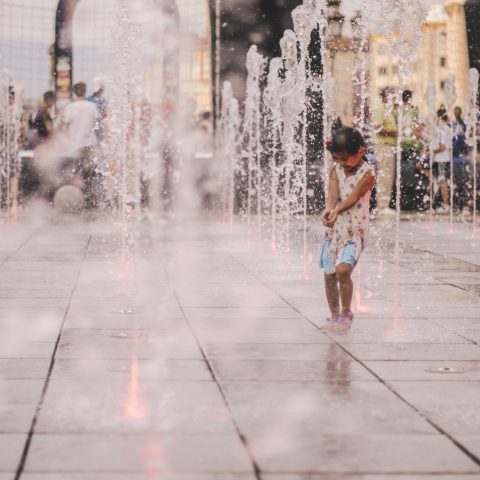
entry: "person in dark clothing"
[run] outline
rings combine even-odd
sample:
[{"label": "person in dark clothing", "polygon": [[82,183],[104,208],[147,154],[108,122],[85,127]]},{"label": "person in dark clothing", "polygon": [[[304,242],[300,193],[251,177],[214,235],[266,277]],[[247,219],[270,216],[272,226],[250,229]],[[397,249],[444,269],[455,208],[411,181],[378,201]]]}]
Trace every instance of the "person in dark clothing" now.
[{"label": "person in dark clothing", "polygon": [[102,144],[105,134],[105,127],[108,111],[108,103],[104,96],[103,97],[104,89],[103,80],[99,77],[95,77],[93,83],[94,81],[94,93],[90,96],[86,98],[86,100],[92,102],[96,105],[98,112],[98,118],[95,127],[95,133],[97,137],[98,144]]},{"label": "person in dark clothing", "polygon": [[34,118],[33,124],[33,128],[36,130],[38,142],[42,142],[49,138],[53,131],[53,122],[51,114],[51,110],[55,102],[55,95],[53,91],[46,91],[43,96],[43,104],[38,110]]},{"label": "person in dark clothing", "polygon": [[454,110],[454,119],[450,125],[453,135],[452,139],[453,161],[454,199],[454,204],[455,208],[461,211],[465,214],[470,214],[471,195],[472,187],[472,168],[470,155],[471,150],[466,141],[466,135],[467,127],[462,117],[462,109],[457,106]]}]

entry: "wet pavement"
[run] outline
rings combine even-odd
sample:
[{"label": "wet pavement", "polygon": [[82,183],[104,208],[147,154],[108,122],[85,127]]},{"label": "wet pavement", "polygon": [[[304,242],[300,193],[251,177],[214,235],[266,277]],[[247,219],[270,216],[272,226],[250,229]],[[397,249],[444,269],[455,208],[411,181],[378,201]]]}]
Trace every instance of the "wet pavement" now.
[{"label": "wet pavement", "polygon": [[34,224],[2,225],[0,252],[0,480],[212,480],[395,480],[418,479],[471,480],[480,478],[480,239],[472,237],[471,226],[456,223],[450,232],[447,219],[436,219],[433,227],[412,221],[401,221],[399,256],[395,256],[394,227],[391,221],[375,221],[371,241],[355,274],[355,323],[348,335],[327,335],[318,330],[328,313],[316,260],[322,233],[317,221],[311,220],[307,266],[296,251],[272,253],[269,240],[242,225],[230,230],[210,220],[143,225],[137,238],[123,236],[122,227],[112,222],[81,222],[64,219]]}]

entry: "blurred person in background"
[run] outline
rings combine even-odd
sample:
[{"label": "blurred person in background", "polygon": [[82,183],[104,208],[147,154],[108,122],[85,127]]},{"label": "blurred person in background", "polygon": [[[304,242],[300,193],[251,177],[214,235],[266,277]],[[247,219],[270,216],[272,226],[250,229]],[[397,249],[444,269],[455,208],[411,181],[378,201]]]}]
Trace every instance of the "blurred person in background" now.
[{"label": "blurred person in background", "polygon": [[401,105],[398,118],[401,123],[399,130],[401,136],[400,140],[401,156],[401,208],[405,210],[415,210],[425,208],[425,184],[423,175],[419,175],[419,171],[418,167],[424,147],[421,137],[422,133],[422,127],[419,121],[419,109],[413,102],[413,92],[405,89],[402,93],[402,105]]},{"label": "blurred person in background", "polygon": [[54,114],[53,112],[55,103],[55,93],[52,91],[48,91],[43,94],[43,102],[34,116],[33,123],[34,138],[31,139],[32,146],[34,147],[50,138],[54,130],[53,122]]},{"label": "blurred person in background", "polygon": [[391,101],[393,92],[391,88],[387,87],[380,91],[381,104],[375,111],[374,115],[375,133],[375,153],[377,161],[377,205],[378,213],[382,215],[392,214],[395,212],[390,209],[390,204],[394,178],[394,170],[396,155],[396,146],[398,130],[397,123],[397,118]]},{"label": "blurred person in background", "polygon": [[202,210],[212,209],[216,186],[214,178],[220,176],[219,172],[214,171],[213,159],[214,143],[213,120],[211,112],[205,111],[200,114],[197,130],[195,136],[195,153],[197,177],[196,182],[196,188],[200,196],[200,206]]},{"label": "blurred person in background", "polygon": [[452,140],[453,162],[454,198],[454,206],[458,209],[465,215],[471,214],[470,205],[472,181],[471,154],[472,148],[467,144],[466,137],[467,127],[462,117],[463,115],[462,109],[457,105],[454,109],[454,119],[449,123],[453,134]]},{"label": "blurred person in background", "polygon": [[81,187],[86,195],[85,199],[87,207],[96,207],[98,198],[100,194],[101,180],[98,170],[98,156],[96,148],[98,144],[95,128],[99,120],[99,114],[96,104],[85,99],[86,89],[86,83],[81,82],[74,85],[73,90],[75,96],[75,100],[67,105],[63,112],[61,126],[62,130],[65,132],[68,149],[75,159],[76,164],[75,168],[78,178],[79,183],[77,186]]},{"label": "blurred person in background", "polygon": [[437,128],[432,147],[434,168],[435,166],[437,170],[437,180],[442,199],[442,204],[438,209],[438,213],[448,213],[450,209],[449,200],[449,190],[447,182],[447,177],[452,172],[448,172],[450,161],[452,137],[452,132],[448,122],[448,116],[445,108],[440,108],[437,112]]},{"label": "blurred person in background", "polygon": [[107,116],[108,107],[108,103],[104,96],[104,85],[103,81],[101,77],[95,77],[93,81],[93,87],[94,93],[85,100],[87,100],[94,103],[96,105],[98,112],[98,117],[97,122],[95,126],[95,133],[97,137],[98,144],[101,144],[103,142],[105,133],[105,124]]},{"label": "blurred person in background", "polygon": [[414,105],[412,100],[413,96],[413,92],[410,90],[405,90],[402,94],[402,99],[403,105],[399,108],[402,108],[401,142],[402,160],[409,160],[417,162],[423,149],[423,144],[420,139],[420,132],[421,128],[419,122],[419,112],[418,107]]}]

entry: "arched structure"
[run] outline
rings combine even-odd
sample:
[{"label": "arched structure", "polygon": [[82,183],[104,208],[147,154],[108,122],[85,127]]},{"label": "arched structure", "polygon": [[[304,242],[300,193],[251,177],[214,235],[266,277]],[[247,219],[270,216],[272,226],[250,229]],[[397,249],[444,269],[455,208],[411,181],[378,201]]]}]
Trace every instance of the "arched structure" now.
[{"label": "arched structure", "polygon": [[[80,0],[59,0],[56,13],[55,26],[54,67],[54,82],[57,101],[57,105],[61,107],[70,101],[72,88],[73,55],[72,34],[72,26],[76,7]],[[163,57],[164,69],[164,83],[169,92],[170,96],[175,96],[178,88],[178,51],[166,51]],[[154,5],[171,21],[167,23],[166,28],[170,30],[170,34],[175,34],[178,30],[179,18],[177,5],[175,0],[153,0]]]},{"label": "arched structure", "polygon": [[72,27],[74,12],[79,0],[59,0],[55,21],[54,69],[54,82],[57,101],[57,105],[61,106],[68,102],[71,96],[73,61],[72,34]]}]

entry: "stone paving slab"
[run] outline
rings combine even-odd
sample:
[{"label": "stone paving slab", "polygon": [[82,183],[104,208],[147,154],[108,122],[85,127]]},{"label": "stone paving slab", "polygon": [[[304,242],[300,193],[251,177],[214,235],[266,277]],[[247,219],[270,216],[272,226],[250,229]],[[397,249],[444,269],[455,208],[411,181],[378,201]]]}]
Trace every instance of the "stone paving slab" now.
[{"label": "stone paving slab", "polygon": [[39,418],[37,430],[41,433],[106,433],[159,432],[173,434],[180,432],[191,435],[212,434],[235,435],[233,424],[216,385],[212,382],[159,381],[141,381],[133,375],[124,378],[106,377],[101,380],[91,379],[54,379],[51,383]]},{"label": "stone paving slab", "polygon": [[[0,274],[0,471],[12,480],[38,405],[42,402],[21,480],[116,480],[156,478],[171,480],[361,480],[446,478],[450,480],[480,478],[480,460],[473,461],[452,439],[480,459],[478,387],[480,366],[479,323],[480,255],[476,255],[470,234],[461,225],[452,236],[413,222],[402,222],[401,262],[396,266],[390,229],[380,228],[381,239],[374,238],[355,273],[355,324],[348,336],[324,335],[318,328],[328,314],[322,276],[315,263],[322,235],[318,221],[309,232],[308,247],[313,256],[305,278],[300,246],[293,245],[287,261],[256,238],[246,243],[246,230],[241,226],[229,233],[213,222],[189,222],[162,226],[157,232],[147,223],[140,256],[121,260],[121,237],[116,225],[108,222],[88,223],[75,222],[11,227],[0,249],[4,262]],[[58,335],[60,339],[45,398],[40,397]],[[453,374],[431,372],[440,366],[463,371]]]},{"label": "stone paving slab", "polygon": [[26,438],[25,435],[19,434],[9,434],[11,433],[3,434],[0,435],[0,472],[14,472],[17,470],[19,459],[23,450]]},{"label": "stone paving slab", "polygon": [[480,330],[464,330],[466,331],[458,332],[459,336],[460,335],[464,338],[469,340],[479,345],[480,345]]},{"label": "stone paving slab", "polygon": [[3,400],[0,404],[0,436],[7,434],[28,433],[36,411],[36,403],[25,404],[16,402],[14,403],[5,403]]},{"label": "stone paving slab", "polygon": [[[212,365],[218,378],[223,382],[298,382],[303,383],[324,382],[377,381],[375,377],[357,362],[349,361],[342,359],[330,361],[302,360],[222,360],[213,360]],[[332,363],[338,363],[338,367],[332,370]]]},{"label": "stone paving slab", "polygon": [[4,359],[23,358],[51,358],[54,348],[54,338],[49,342],[28,342],[12,341],[5,343],[0,341],[0,358]]},{"label": "stone paving slab", "polygon": [[480,435],[477,430],[476,434],[468,435],[458,435],[458,441],[468,449],[472,453],[478,458],[480,455]]},{"label": "stone paving slab", "polygon": [[364,362],[369,369],[379,377],[386,381],[451,381],[455,382],[462,381],[473,381],[480,382],[480,362],[442,361],[434,362],[430,360],[421,362],[411,361],[368,361]]},{"label": "stone paving slab", "polygon": [[43,380],[35,379],[0,379],[0,403],[4,403],[33,404],[37,404],[40,397],[44,382]]},{"label": "stone paving slab", "polygon": [[[207,474],[179,474],[161,473],[160,477],[155,473],[145,473],[137,472],[133,474],[107,474],[97,473],[93,474],[85,473],[80,474],[74,473],[63,474],[61,473],[49,473],[45,474],[27,473],[22,476],[22,480],[152,480],[160,478],[162,480],[256,480],[255,474],[233,474],[225,472],[218,473],[210,472]],[[8,478],[3,479],[0,474],[0,480],[6,480]],[[13,480],[13,477],[8,477],[9,480]],[[447,479],[448,480],[457,480],[455,479]]]},{"label": "stone paving slab", "polygon": [[163,357],[168,358],[182,358],[193,359],[201,357],[198,347],[193,337],[182,327],[183,332],[179,333],[178,328],[172,332],[168,331],[126,330],[66,330],[59,347],[58,358],[82,358],[90,356],[94,358],[106,359],[129,359],[134,355],[139,358],[146,359]]},{"label": "stone paving slab", "polygon": [[261,322],[265,319],[272,319],[276,320],[285,319],[303,319],[302,315],[297,311],[286,305],[282,307],[261,307],[253,308],[249,306],[219,308],[221,307],[201,308],[196,308],[184,307],[183,310],[189,320],[225,321],[240,320],[244,320],[250,322]]},{"label": "stone paving slab", "polygon": [[478,473],[466,474],[441,475],[433,474],[434,475],[420,473],[400,475],[391,474],[357,475],[351,475],[347,474],[339,476],[338,474],[272,474],[262,475],[262,480],[336,480],[340,478],[343,480],[437,480],[441,477],[441,480],[472,480],[478,476]]},{"label": "stone paving slab", "polygon": [[427,473],[435,472],[470,473],[480,474],[480,467],[462,453],[444,437],[439,435],[370,435],[367,443],[362,435],[326,435],[315,439],[298,438],[292,443],[269,445],[260,440],[252,443],[251,447],[261,469],[266,473],[278,471],[289,472],[328,472],[349,473],[353,472]]},{"label": "stone paving slab", "polygon": [[479,361],[480,351],[479,346],[471,344],[426,344],[404,343],[374,344],[358,344],[348,344],[346,348],[355,358],[362,361],[373,360],[402,360],[407,361],[414,360],[435,361],[452,360]]},{"label": "stone paving slab", "polygon": [[[324,384],[272,383],[265,384],[249,383],[227,383],[224,388],[235,417],[241,428],[249,438],[264,438],[267,442],[293,444],[297,438],[313,439],[328,435],[345,435],[362,433],[391,435],[416,434],[436,434],[435,429],[431,425],[380,383],[354,381],[350,382],[338,381]],[[281,402],[276,401],[281,398]]]},{"label": "stone paving slab", "polygon": [[222,359],[261,360],[309,360],[326,361],[333,356],[340,361],[352,361],[351,357],[342,349],[337,345],[333,343],[317,344],[293,343],[256,343],[252,344],[244,343],[203,343],[205,351],[207,357],[213,359],[218,358]]},{"label": "stone paving slab", "polygon": [[5,380],[20,380],[33,379],[45,379],[47,375],[50,364],[50,359],[46,358],[41,359],[21,358],[0,359],[0,379]]},{"label": "stone paving slab", "polygon": [[82,358],[78,359],[64,358],[58,358],[51,379],[66,380],[70,379],[87,380],[101,380],[107,378],[129,378],[134,370],[140,381],[166,381],[170,380],[189,381],[211,381],[212,377],[206,363],[203,359],[192,360],[184,359],[164,359],[160,358],[148,359],[131,358],[127,359],[96,359]]},{"label": "stone paving slab", "polygon": [[401,325],[396,326],[394,325],[384,330],[380,328],[372,328],[368,329],[363,326],[357,329],[357,326],[353,327],[348,336],[331,334],[341,345],[358,344],[380,344],[382,345],[394,343],[427,344],[456,344],[469,343],[469,340],[457,334],[447,332],[435,327],[427,328],[410,329],[406,328]]},{"label": "stone paving slab", "polygon": [[390,382],[395,391],[444,430],[454,435],[470,434],[474,435],[480,433],[480,397],[478,393],[480,389],[480,382],[470,382],[458,380],[450,382],[443,381],[415,382],[402,382],[394,381]]},{"label": "stone paving slab", "polygon": [[116,436],[110,435],[93,436],[89,435],[37,435],[33,441],[29,460],[26,471],[39,473],[53,471],[61,472],[138,473],[142,474],[146,471],[159,474],[173,470],[178,473],[198,472],[196,473],[221,472],[231,474],[232,472],[247,473],[251,472],[251,465],[239,439],[232,436],[170,436],[154,437],[131,435]]},{"label": "stone paving slab", "polygon": [[[252,329],[234,330],[197,330],[197,334],[202,342],[211,343],[256,343],[260,344],[264,343],[268,344],[283,343],[296,343],[300,344],[313,343],[330,343],[331,340],[324,334],[314,327],[306,325],[304,329],[288,330],[283,329],[261,330],[257,331]],[[460,341],[466,342],[466,340],[460,339]]]}]

